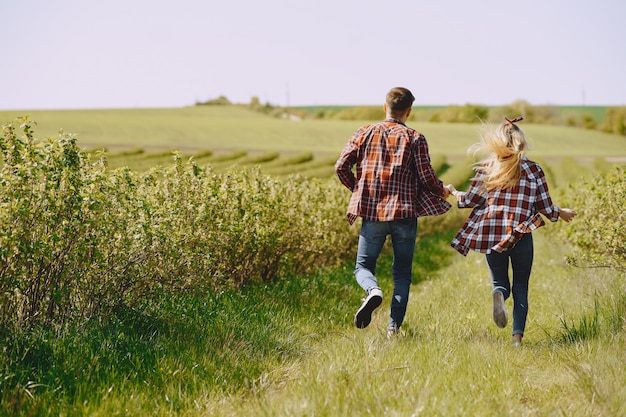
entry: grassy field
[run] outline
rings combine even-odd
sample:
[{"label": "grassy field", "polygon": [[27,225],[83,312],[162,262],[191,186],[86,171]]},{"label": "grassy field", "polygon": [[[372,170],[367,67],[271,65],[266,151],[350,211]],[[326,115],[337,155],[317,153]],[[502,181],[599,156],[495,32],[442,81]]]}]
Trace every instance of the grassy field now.
[{"label": "grassy field", "polygon": [[[386,300],[367,329],[355,329],[351,319],[363,295],[352,275],[352,264],[306,277],[288,277],[279,284],[250,285],[239,291],[223,291],[201,300],[192,296],[167,297],[143,313],[121,309],[111,322],[90,322],[78,327],[39,328],[29,333],[1,333],[6,370],[0,375],[0,414],[16,415],[295,416],[626,416],[626,353],[625,298],[626,278],[622,270],[570,268],[564,260],[571,248],[555,238],[554,228],[569,226],[549,224],[535,233],[535,261],[530,286],[530,315],[522,348],[510,346],[510,328],[499,330],[491,320],[490,284],[483,255],[472,253],[465,259],[448,246],[454,230],[419,238],[414,267],[414,283],[405,324],[399,337],[389,341],[384,335],[391,290],[391,255],[388,250],[380,259],[379,274]],[[203,107],[174,109],[62,111],[30,112],[37,138],[53,134],[60,128],[76,133],[84,148],[106,147],[112,153],[123,154],[148,166],[174,148],[188,155],[202,155],[206,164],[229,163],[223,155],[255,163],[264,155],[263,169],[278,169],[288,157],[300,157],[304,165],[335,156],[360,123],[340,121],[291,121],[275,119],[237,108]],[[626,157],[626,140],[622,137],[575,129],[527,125],[523,127],[534,141],[533,155],[546,161],[556,205],[560,188],[575,180],[570,173],[590,175],[591,161],[597,157],[620,159]],[[419,124],[414,126],[428,137],[432,154],[446,155],[449,161],[465,160],[465,148],[476,140],[476,125]],[[9,121],[22,112],[1,112],[0,119]],[[468,213],[455,209],[446,215],[458,220]],[[423,232],[428,230],[428,221],[420,221]]]},{"label": "grassy field", "polygon": [[[67,333],[53,343],[55,332],[52,328],[12,342],[24,345],[24,359],[39,371],[24,388],[23,397],[4,398],[4,405],[14,403],[14,415],[278,416],[617,416],[626,414],[626,334],[624,330],[624,275],[606,270],[574,269],[563,262],[568,247],[551,239],[550,225],[535,233],[536,257],[530,290],[530,313],[523,347],[510,346],[510,327],[499,330],[491,320],[490,284],[483,256],[472,253],[466,259],[449,248],[450,232],[419,239],[417,247],[412,290],[406,320],[399,337],[388,341],[385,332],[391,288],[391,257],[388,252],[380,259],[379,278],[386,297],[368,329],[358,330],[351,320],[363,294],[353,279],[351,265],[326,273],[287,280],[281,286],[255,285],[236,292],[223,292],[203,300],[184,298],[166,300],[151,314],[120,313],[115,323],[94,323]],[[26,409],[31,397],[38,400],[39,407]],[[2,375],[6,383],[18,375]]]},{"label": "grassy field", "polygon": [[[536,262],[530,290],[530,312],[524,346],[520,349],[510,346],[510,326],[504,330],[498,329],[491,320],[490,282],[482,255],[472,254],[466,259],[447,250],[447,239],[425,243],[419,248],[415,282],[402,336],[388,341],[384,334],[388,312],[388,298],[377,312],[372,324],[365,331],[352,328],[350,314],[320,322],[311,330],[311,340],[307,339],[307,356],[265,370],[249,394],[221,399],[208,399],[204,409],[213,415],[308,416],[312,415],[345,416],[563,416],[591,416],[624,415],[626,411],[626,341],[623,327],[624,300],[613,299],[611,289],[625,286],[624,277],[618,278],[612,273],[571,269],[563,263],[564,248],[549,241],[549,229],[536,233]],[[598,319],[595,336],[583,331],[579,339],[571,339],[562,322],[578,329]],[[389,258],[381,269],[384,292],[391,293]],[[423,267],[432,259],[420,250],[439,254],[440,267],[435,271]],[[359,303],[349,292],[346,297],[355,309]],[[601,312],[597,316],[594,302],[599,299]]]},{"label": "grassy field", "polygon": [[[81,146],[90,149],[105,147],[111,152],[141,148],[146,152],[161,152],[175,149],[188,153],[212,151],[217,152],[245,151],[251,153],[274,151],[289,154],[304,152],[312,152],[317,156],[337,155],[355,130],[365,121],[304,120],[297,122],[270,117],[238,107],[201,106],[183,108],[161,109],[73,110],[55,111],[0,111],[0,120],[9,121],[20,115],[28,114],[37,124],[35,130],[39,137],[53,135],[60,129],[77,135]],[[569,156],[590,160],[596,157],[626,158],[626,140],[622,137],[599,132],[574,128],[521,124],[534,145],[530,157],[558,158]],[[452,161],[464,160],[466,148],[477,140],[477,125],[466,124],[416,123],[413,127],[422,132],[428,139],[431,154],[444,154]]]}]

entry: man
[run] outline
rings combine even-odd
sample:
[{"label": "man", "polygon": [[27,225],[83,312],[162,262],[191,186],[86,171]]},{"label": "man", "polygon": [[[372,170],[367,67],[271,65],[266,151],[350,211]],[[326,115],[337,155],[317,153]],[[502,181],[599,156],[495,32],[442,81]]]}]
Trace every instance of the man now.
[{"label": "man", "polygon": [[[347,213],[347,221],[352,225],[359,216],[363,219],[359,237],[355,273],[356,281],[368,293],[353,321],[358,328],[365,328],[370,324],[373,311],[381,305],[383,295],[375,275],[376,263],[388,235],[392,236],[393,258],[392,273],[394,286],[388,330],[388,337],[393,337],[399,330],[405,316],[412,277],[412,265],[417,233],[417,217],[444,214],[451,206],[445,200],[449,193],[431,166],[427,141],[422,134],[404,125],[410,114],[415,98],[407,88],[395,87],[388,92],[383,108],[386,114],[385,121],[363,126],[355,132],[343,150],[335,166],[336,172],[342,184],[352,191]],[[356,165],[356,176],[351,169]]]}]

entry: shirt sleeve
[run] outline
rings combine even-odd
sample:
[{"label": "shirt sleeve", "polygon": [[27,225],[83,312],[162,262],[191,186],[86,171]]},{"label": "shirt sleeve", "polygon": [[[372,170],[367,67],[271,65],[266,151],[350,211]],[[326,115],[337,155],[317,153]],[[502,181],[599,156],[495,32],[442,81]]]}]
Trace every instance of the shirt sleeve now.
[{"label": "shirt sleeve", "polygon": [[552,222],[556,222],[558,220],[560,213],[560,208],[553,204],[548,187],[544,172],[538,166],[537,179],[537,198],[536,202],[537,210]]},{"label": "shirt sleeve", "polygon": [[353,167],[356,163],[357,159],[358,147],[355,140],[360,136],[358,130],[352,137],[343,149],[341,154],[335,165],[335,170],[340,182],[351,191],[353,191],[356,182],[356,178],[352,170]]},{"label": "shirt sleeve", "polygon": [[457,196],[457,204],[459,208],[472,208],[479,207],[485,204],[486,199],[484,195],[479,191],[481,187],[481,181],[475,176],[472,180],[468,192],[458,192],[456,198]]},{"label": "shirt sleeve", "polygon": [[433,194],[439,196],[443,196],[444,192],[443,182],[438,178],[436,173],[432,167],[430,159],[427,141],[423,135],[419,135],[416,141],[415,163],[417,168],[417,176],[419,184],[424,188],[428,190]]}]

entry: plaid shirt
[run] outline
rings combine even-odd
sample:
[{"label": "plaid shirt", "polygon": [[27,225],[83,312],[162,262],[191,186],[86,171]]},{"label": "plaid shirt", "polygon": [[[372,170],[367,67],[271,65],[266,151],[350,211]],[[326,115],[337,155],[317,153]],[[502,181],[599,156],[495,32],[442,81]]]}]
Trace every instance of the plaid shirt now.
[{"label": "plaid shirt", "polygon": [[[353,224],[357,217],[372,221],[390,221],[413,217],[444,214],[451,205],[441,198],[444,193],[443,184],[438,178],[430,163],[427,141],[424,136],[395,119],[387,119],[381,122],[364,126],[357,130],[348,142],[336,163],[335,169],[341,183],[353,192],[346,212],[348,223]],[[356,177],[351,170],[356,164]]]},{"label": "plaid shirt", "polygon": [[459,208],[474,208],[471,214],[452,242],[452,246],[463,255],[467,255],[470,249],[483,253],[502,252],[512,248],[515,244],[525,233],[529,233],[545,224],[539,213],[554,222],[558,221],[560,209],[552,203],[544,173],[538,164],[523,157],[521,164],[521,175],[519,183],[511,190],[493,190],[485,194],[479,193],[480,181],[474,177],[468,192],[458,192],[457,197]]}]

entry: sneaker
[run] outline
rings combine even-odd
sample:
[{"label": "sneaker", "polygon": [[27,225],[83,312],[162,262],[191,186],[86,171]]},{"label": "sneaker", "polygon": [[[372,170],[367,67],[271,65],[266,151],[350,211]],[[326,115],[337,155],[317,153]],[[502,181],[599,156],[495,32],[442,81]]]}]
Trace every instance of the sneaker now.
[{"label": "sneaker", "polygon": [[398,333],[398,331],[397,327],[393,326],[395,327],[388,328],[387,335],[387,339],[391,339],[395,337]]},{"label": "sneaker", "polygon": [[504,294],[500,291],[497,290],[493,292],[493,319],[496,325],[501,328],[505,328],[507,324],[507,315],[506,308],[504,300]]},{"label": "sneaker", "polygon": [[363,303],[355,315],[354,320],[356,327],[361,329],[366,327],[370,324],[373,311],[381,305],[382,301],[382,292],[379,288],[373,287],[375,288],[370,289],[368,296],[364,299]]}]

